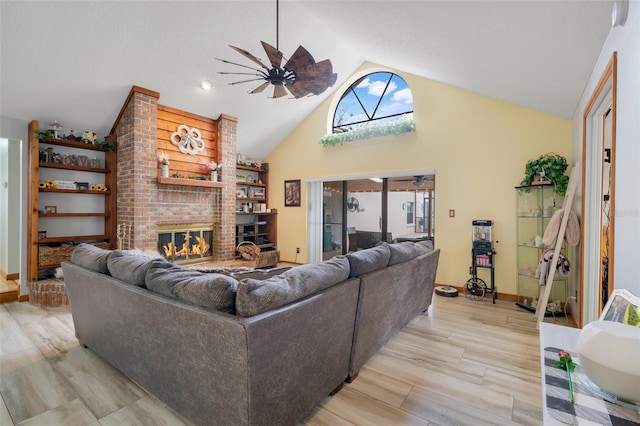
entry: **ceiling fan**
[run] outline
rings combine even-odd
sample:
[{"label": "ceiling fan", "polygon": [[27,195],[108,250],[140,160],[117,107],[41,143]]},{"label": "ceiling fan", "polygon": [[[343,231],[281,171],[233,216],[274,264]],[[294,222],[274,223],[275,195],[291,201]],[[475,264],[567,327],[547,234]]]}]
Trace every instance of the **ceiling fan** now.
[{"label": "ceiling fan", "polygon": [[283,54],[279,49],[279,0],[276,0],[276,48],[262,40],[261,42],[271,65],[266,65],[262,60],[243,49],[230,45],[231,48],[256,64],[261,68],[249,66],[217,58],[216,59],[224,63],[235,65],[252,70],[252,72],[217,72],[221,74],[248,75],[255,77],[250,79],[229,83],[231,85],[257,81],[263,81],[249,93],[253,94],[262,92],[270,85],[274,86],[272,98],[278,98],[287,95],[287,89],[295,99],[311,95],[319,95],[336,82],[337,74],[333,73],[331,61],[327,59],[316,63],[312,56],[303,46],[299,46],[282,67]]},{"label": "ceiling fan", "polygon": [[412,182],[413,186],[418,187],[422,187],[427,182],[432,182],[436,179],[434,175],[417,175],[412,178],[406,179],[398,179],[398,181],[411,182]]}]

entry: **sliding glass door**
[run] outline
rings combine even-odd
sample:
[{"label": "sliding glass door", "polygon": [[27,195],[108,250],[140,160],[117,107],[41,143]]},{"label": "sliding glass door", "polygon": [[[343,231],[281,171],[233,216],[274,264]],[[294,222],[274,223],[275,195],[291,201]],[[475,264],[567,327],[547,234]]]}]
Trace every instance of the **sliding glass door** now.
[{"label": "sliding glass door", "polygon": [[381,242],[406,241],[416,241],[434,238],[435,196],[435,175],[427,175],[372,178],[323,182],[322,259],[328,259],[338,254],[343,254],[375,246]]}]

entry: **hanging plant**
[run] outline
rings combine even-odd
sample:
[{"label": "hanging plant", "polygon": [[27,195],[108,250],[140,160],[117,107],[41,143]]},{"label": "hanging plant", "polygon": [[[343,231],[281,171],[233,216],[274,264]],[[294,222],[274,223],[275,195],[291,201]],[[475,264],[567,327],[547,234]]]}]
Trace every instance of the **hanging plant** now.
[{"label": "hanging plant", "polygon": [[526,164],[524,177],[520,184],[522,186],[531,186],[536,178],[542,181],[549,181],[555,185],[554,191],[559,195],[565,195],[568,184],[569,176],[564,174],[568,167],[568,163],[565,157],[554,153],[547,153],[534,160],[529,160]]}]

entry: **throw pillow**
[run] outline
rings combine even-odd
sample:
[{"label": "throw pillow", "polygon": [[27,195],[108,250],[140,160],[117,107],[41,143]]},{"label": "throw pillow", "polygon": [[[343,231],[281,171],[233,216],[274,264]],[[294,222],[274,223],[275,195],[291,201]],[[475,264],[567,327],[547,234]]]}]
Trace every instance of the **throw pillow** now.
[{"label": "throw pillow", "polygon": [[416,247],[416,244],[412,242],[401,242],[403,243],[389,244],[390,253],[389,266],[396,264],[405,262],[418,256],[420,253]]},{"label": "throw pillow", "polygon": [[241,280],[238,284],[238,289],[236,299],[236,312],[239,316],[248,317],[279,308],[298,300],[314,294],[348,279],[349,273],[349,262],[346,257],[340,255],[323,262],[303,265],[289,270],[265,280],[259,280],[248,278]]},{"label": "throw pillow", "polygon": [[235,300],[238,283],[233,277],[216,273],[205,273],[193,270],[187,270],[163,260],[153,259],[146,275],[146,286],[150,290],[197,306],[234,314],[235,308]]},{"label": "throw pillow", "polygon": [[108,259],[112,252],[111,250],[106,250],[87,243],[82,243],[77,246],[77,248],[72,252],[70,261],[74,264],[89,270],[103,274],[109,274],[108,266],[107,265]]},{"label": "throw pillow", "polygon": [[125,282],[131,284],[145,288],[145,276],[151,264],[151,260],[146,257],[133,254],[129,251],[115,250],[109,257],[107,265],[110,273],[112,276]]},{"label": "throw pillow", "polygon": [[389,244],[386,243],[381,245],[370,248],[349,253],[346,256],[350,265],[350,277],[354,277],[361,276],[379,269],[386,267],[389,262],[390,256]]}]

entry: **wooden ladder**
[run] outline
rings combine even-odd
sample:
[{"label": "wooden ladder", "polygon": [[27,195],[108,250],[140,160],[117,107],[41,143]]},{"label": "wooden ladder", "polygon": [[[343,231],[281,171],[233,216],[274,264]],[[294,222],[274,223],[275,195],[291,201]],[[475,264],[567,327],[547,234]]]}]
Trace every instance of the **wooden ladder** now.
[{"label": "wooden ladder", "polygon": [[563,202],[562,209],[563,213],[560,226],[557,237],[554,251],[549,268],[549,272],[546,280],[546,284],[543,290],[536,308],[536,316],[537,324],[545,319],[544,318],[552,285],[557,267],[558,260],[565,235],[569,216],[571,211],[573,200],[577,189],[578,181],[580,181],[581,167],[579,161],[573,167],[570,177],[566,196]]}]

